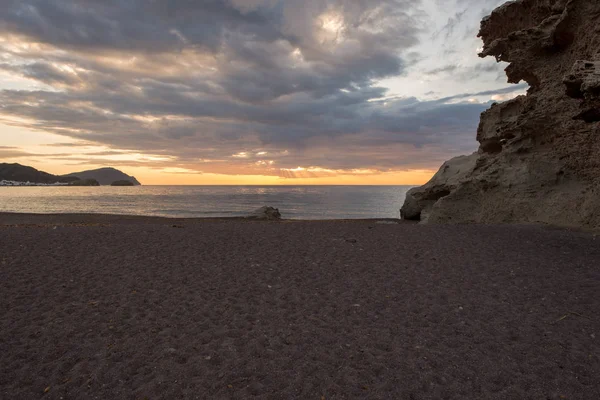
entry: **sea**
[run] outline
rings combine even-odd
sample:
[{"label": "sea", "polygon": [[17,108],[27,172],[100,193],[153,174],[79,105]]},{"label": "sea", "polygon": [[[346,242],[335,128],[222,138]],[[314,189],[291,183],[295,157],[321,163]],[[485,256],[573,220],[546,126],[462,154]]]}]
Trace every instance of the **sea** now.
[{"label": "sea", "polygon": [[234,217],[243,216],[265,205],[278,208],[284,219],[320,220],[325,219],[361,219],[400,218],[399,210],[411,186],[146,186],[114,187],[109,186],[93,187],[0,187],[0,212],[43,213],[90,213],[188,218],[207,217]]}]

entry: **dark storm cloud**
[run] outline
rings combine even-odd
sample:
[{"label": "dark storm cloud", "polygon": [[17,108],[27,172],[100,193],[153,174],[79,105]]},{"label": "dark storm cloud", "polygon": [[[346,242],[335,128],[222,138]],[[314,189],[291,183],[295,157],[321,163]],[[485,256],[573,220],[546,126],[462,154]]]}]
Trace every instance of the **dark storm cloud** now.
[{"label": "dark storm cloud", "polygon": [[[387,90],[375,84],[380,79],[401,75],[418,56],[408,50],[415,45],[422,25],[418,12],[419,0],[207,0],[203,1],[91,0],[7,0],[0,16],[0,70],[45,84],[53,89],[30,91],[6,90],[0,92],[0,113],[30,121],[23,125],[90,143],[102,144],[117,149],[169,156],[174,166],[216,172],[219,166],[275,165],[279,168],[313,165],[329,168],[401,168],[437,162],[440,146],[455,152],[472,151],[474,134],[483,105],[451,102],[471,95],[426,102],[410,98],[384,100]],[[429,153],[413,154],[407,148],[429,149]]]},{"label": "dark storm cloud", "polygon": [[166,0],[160,1],[132,0],[9,0],[1,18],[0,27],[5,31],[22,34],[34,39],[60,47],[91,49],[112,49],[154,52],[169,52],[176,48],[184,48],[186,39],[193,45],[216,49],[227,32],[233,31],[252,36],[258,36],[265,40],[274,40],[279,34],[270,22],[278,22],[281,13],[275,8],[259,8],[250,12],[243,12],[228,1],[210,0],[193,1],[185,0]]},{"label": "dark storm cloud", "polygon": [[[284,107],[276,107],[269,110],[259,106],[230,104],[221,108],[203,108],[203,104],[188,104],[177,109],[171,108],[165,117],[148,123],[120,114],[107,114],[101,110],[69,107],[70,99],[64,93],[28,93],[4,92],[9,96],[1,99],[6,112],[35,119],[37,128],[81,139],[103,143],[119,148],[135,150],[140,148],[155,154],[163,153],[164,144],[168,142],[170,152],[183,158],[227,158],[239,152],[257,149],[275,151],[283,149],[303,153],[302,160],[290,155],[277,159],[280,167],[293,167],[300,165],[319,165],[305,148],[318,145],[324,137],[331,146],[331,152],[341,154],[335,160],[329,157],[317,160],[328,167],[341,168],[361,161],[353,167],[376,166],[392,168],[387,159],[384,163],[381,158],[363,159],[354,154],[343,160],[349,147],[358,146],[365,149],[378,147],[383,154],[396,146],[409,145],[419,147],[441,145],[464,152],[472,150],[474,142],[473,137],[480,114],[489,105],[464,103],[446,104],[454,98],[424,102],[413,99],[401,99],[367,102],[347,94],[303,101],[298,99]],[[130,112],[129,107],[153,110],[153,115],[160,115],[160,109],[151,103],[133,105],[133,100],[123,98],[114,106]],[[395,165],[403,165],[401,154],[395,153]],[[486,94],[512,92],[512,87],[506,90],[486,92]],[[68,133],[56,127],[69,126],[73,131]],[[198,113],[202,110],[207,120],[198,120]],[[465,94],[457,97],[471,97],[479,94]],[[235,159],[231,162],[246,162],[246,159]],[[34,101],[40,102],[35,106],[27,105]],[[8,99],[16,99],[13,105]]]}]

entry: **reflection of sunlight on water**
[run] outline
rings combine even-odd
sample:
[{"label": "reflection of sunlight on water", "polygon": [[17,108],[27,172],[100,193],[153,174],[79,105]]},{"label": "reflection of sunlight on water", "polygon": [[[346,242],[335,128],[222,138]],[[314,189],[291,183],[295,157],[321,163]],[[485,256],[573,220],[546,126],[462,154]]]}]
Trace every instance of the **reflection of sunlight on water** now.
[{"label": "reflection of sunlight on water", "polygon": [[267,193],[267,189],[263,187],[242,187],[237,190],[237,193],[247,195],[259,194],[263,194]]},{"label": "reflection of sunlight on water", "polygon": [[101,213],[147,215],[174,217],[242,216],[264,205],[269,205],[279,208],[285,218],[310,219],[361,218],[397,218],[406,193],[410,187],[403,186],[226,186],[142,186],[138,187],[98,187],[94,188],[82,187],[22,187],[0,188],[0,211],[11,212],[55,213]]}]

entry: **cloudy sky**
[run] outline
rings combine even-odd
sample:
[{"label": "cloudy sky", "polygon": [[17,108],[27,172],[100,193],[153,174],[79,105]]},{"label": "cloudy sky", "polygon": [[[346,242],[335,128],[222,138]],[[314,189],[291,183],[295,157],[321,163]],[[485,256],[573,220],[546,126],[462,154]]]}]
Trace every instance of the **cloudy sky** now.
[{"label": "cloudy sky", "polygon": [[246,184],[355,183],[416,184],[425,182],[446,159],[476,150],[475,134],[480,113],[494,101],[505,100],[525,91],[523,86],[507,84],[501,63],[476,57],[481,41],[476,37],[480,20],[504,0],[1,0],[3,10],[0,16],[0,161],[26,164],[57,174],[109,165],[125,170],[147,184]]}]

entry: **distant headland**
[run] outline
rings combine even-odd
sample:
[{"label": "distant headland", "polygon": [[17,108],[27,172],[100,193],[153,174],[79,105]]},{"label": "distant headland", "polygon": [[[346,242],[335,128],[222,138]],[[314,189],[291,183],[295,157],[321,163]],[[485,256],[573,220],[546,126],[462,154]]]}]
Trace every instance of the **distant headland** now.
[{"label": "distant headland", "polygon": [[130,176],[119,170],[114,168],[108,167],[92,170],[81,171],[64,175],[55,175],[27,166],[15,163],[11,164],[5,163],[0,163],[0,186],[98,186],[102,185],[125,186],[138,186],[142,184],[133,176]]}]

